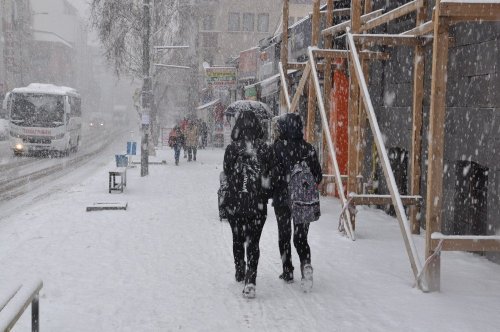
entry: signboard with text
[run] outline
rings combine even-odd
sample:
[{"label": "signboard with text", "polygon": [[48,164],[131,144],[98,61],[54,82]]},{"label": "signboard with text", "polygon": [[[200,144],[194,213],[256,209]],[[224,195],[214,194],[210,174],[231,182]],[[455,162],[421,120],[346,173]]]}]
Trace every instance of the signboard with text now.
[{"label": "signboard with text", "polygon": [[238,74],[238,81],[251,80],[255,80],[257,76],[257,66],[260,50],[257,46],[254,48],[250,49],[240,52]]},{"label": "signboard with text", "polygon": [[208,67],[206,69],[207,79],[207,83],[211,86],[216,90],[230,90],[236,88],[236,67]]}]

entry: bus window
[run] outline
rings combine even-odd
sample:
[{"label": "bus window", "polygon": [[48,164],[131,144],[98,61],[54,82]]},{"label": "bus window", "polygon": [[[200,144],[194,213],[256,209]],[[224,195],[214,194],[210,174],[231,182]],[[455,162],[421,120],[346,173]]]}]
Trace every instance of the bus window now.
[{"label": "bus window", "polygon": [[11,113],[11,120],[13,123],[20,124],[27,127],[56,127],[62,125],[64,120],[64,104],[62,96],[52,95],[20,94],[21,95],[16,95],[13,101]]}]

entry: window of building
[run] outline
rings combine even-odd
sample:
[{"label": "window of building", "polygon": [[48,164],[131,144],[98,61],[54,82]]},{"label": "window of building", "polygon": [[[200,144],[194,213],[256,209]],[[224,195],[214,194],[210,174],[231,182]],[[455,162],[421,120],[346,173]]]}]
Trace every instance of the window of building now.
[{"label": "window of building", "polygon": [[229,31],[240,31],[240,14],[238,13],[229,13],[228,28]]},{"label": "window of building", "polygon": [[203,17],[203,24],[202,29],[205,31],[213,31],[215,28],[215,20],[213,15],[207,15]]},{"label": "window of building", "polygon": [[268,32],[269,30],[269,14],[265,13],[258,15],[258,23],[257,30],[260,32]]},{"label": "window of building", "polygon": [[252,13],[244,13],[243,16],[243,31],[254,31],[254,19],[255,15]]}]

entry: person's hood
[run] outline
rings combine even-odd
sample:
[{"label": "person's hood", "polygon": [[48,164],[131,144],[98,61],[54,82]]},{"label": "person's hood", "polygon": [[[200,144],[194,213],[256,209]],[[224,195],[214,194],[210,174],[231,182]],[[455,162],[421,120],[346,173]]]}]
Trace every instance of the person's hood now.
[{"label": "person's hood", "polygon": [[279,137],[282,139],[303,139],[303,125],[302,120],[299,114],[295,113],[288,113],[279,117],[277,121],[277,126],[279,133]]},{"label": "person's hood", "polygon": [[264,134],[261,124],[257,117],[253,112],[249,111],[241,111],[238,116],[234,127],[231,133],[231,139],[234,141],[238,141],[242,140],[253,141],[257,139],[263,138]]}]

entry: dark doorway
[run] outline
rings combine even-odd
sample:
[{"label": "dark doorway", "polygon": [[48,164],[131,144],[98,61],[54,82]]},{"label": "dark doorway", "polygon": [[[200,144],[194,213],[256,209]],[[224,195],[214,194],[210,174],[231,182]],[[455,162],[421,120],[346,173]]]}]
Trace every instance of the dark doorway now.
[{"label": "dark doorway", "polygon": [[[409,152],[403,148],[397,147],[392,147],[388,149],[388,155],[391,167],[393,171],[395,180],[399,191],[400,195],[408,195],[408,166]],[[393,216],[397,215],[396,214],[393,206],[389,205],[386,209],[387,213]]]},{"label": "dark doorway", "polygon": [[453,235],[486,235],[487,215],[487,198],[488,176],[488,168],[472,161],[457,161],[455,164],[455,170],[456,178],[454,200],[454,212]]}]

